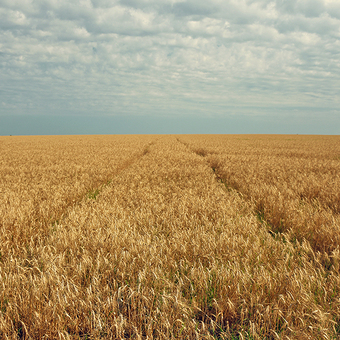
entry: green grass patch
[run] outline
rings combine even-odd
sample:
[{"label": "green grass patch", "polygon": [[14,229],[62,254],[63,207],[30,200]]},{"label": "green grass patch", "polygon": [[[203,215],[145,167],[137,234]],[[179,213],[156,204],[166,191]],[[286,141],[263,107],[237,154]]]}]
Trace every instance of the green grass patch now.
[{"label": "green grass patch", "polygon": [[94,189],[96,190],[90,190],[88,194],[88,198],[91,199],[96,200],[97,197],[100,192],[99,189]]}]

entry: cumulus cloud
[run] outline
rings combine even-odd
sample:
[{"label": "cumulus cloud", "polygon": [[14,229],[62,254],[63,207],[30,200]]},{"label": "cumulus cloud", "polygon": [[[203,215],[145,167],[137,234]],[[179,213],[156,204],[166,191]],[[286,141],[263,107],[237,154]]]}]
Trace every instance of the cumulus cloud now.
[{"label": "cumulus cloud", "polygon": [[333,0],[186,0],[80,0],[71,2],[66,0],[1,0],[0,8],[0,113],[81,114],[142,114],[173,115],[187,113],[204,115],[237,112],[244,114],[275,114],[277,109],[310,108],[338,112],[340,80],[340,2]]}]

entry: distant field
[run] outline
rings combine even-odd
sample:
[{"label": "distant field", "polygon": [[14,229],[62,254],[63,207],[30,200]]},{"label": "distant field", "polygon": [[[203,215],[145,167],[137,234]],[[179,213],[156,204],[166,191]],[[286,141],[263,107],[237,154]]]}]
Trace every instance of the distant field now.
[{"label": "distant field", "polygon": [[72,136],[0,137],[0,339],[325,339],[340,339],[340,136],[236,135],[132,135],[128,136]]}]

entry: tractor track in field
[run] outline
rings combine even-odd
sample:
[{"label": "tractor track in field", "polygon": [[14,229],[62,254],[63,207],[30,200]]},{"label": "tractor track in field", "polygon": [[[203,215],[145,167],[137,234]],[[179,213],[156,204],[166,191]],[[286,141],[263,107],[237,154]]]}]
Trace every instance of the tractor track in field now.
[{"label": "tractor track in field", "polygon": [[53,219],[51,223],[52,227],[59,224],[61,220],[65,218],[68,214],[70,210],[82,202],[86,198],[92,199],[96,200],[97,197],[105,187],[111,183],[115,177],[124,171],[139,160],[150,152],[149,148],[156,143],[159,139],[148,143],[144,146],[142,151],[135,154],[129,159],[125,161],[119,166],[114,170],[110,177],[103,181],[102,181],[94,187],[89,188],[85,193],[81,195],[76,199],[72,201],[67,203],[61,210],[57,217]]},{"label": "tractor track in field", "polygon": [[216,181],[221,184],[223,189],[227,191],[234,191],[245,200],[254,204],[254,214],[257,218],[260,224],[266,228],[270,235],[281,240],[282,237],[279,237],[276,226],[273,226],[270,222],[265,219],[264,214],[264,207],[258,204],[249,198],[244,195],[239,189],[238,185],[229,181],[226,175],[223,171],[221,162],[215,158],[206,158],[210,155],[214,154],[210,152],[201,147],[193,148],[187,143],[182,141],[178,138],[176,138],[178,142],[182,144],[188,148],[192,152],[205,159],[205,160],[208,165],[212,170]]}]

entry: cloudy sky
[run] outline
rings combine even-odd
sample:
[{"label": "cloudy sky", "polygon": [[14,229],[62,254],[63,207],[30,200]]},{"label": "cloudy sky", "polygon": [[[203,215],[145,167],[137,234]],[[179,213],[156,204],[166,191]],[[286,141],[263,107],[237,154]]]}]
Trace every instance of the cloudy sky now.
[{"label": "cloudy sky", "polygon": [[340,0],[72,0],[0,0],[0,134],[109,133],[305,133],[340,134]]}]

